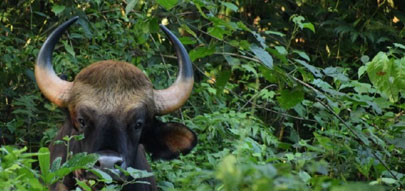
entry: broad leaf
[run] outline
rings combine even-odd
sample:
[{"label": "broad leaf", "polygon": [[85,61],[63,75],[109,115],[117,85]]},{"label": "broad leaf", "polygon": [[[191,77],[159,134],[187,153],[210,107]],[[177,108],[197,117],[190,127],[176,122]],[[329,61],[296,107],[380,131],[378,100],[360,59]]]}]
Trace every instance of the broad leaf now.
[{"label": "broad leaf", "polygon": [[229,9],[235,12],[239,9],[238,8],[235,4],[228,2],[222,2],[220,3]]},{"label": "broad leaf", "polygon": [[308,22],[307,23],[303,23],[303,28],[306,28],[310,30],[314,33],[315,33],[315,28],[313,24]]},{"label": "broad leaf", "polygon": [[127,3],[127,5],[125,9],[125,13],[127,16],[129,12],[132,11],[135,6],[138,2],[138,0],[129,0]]},{"label": "broad leaf", "polygon": [[43,177],[46,177],[49,172],[50,166],[50,153],[48,148],[42,147],[44,148],[40,148],[38,152],[38,159],[41,171]]},{"label": "broad leaf", "polygon": [[404,92],[405,88],[405,58],[400,59],[388,58],[387,53],[379,52],[373,59],[371,62],[367,63],[367,73],[370,79],[370,80],[377,89],[392,102],[396,102],[398,99],[398,95],[400,92]]},{"label": "broad leaf", "polygon": [[175,6],[177,4],[178,0],[156,0],[159,5],[160,5],[167,10],[169,10]]},{"label": "broad leaf", "polygon": [[53,12],[56,14],[54,15],[58,15],[65,10],[65,6],[61,5],[53,5],[52,8],[52,12]]},{"label": "broad leaf", "polygon": [[214,54],[215,50],[215,47],[203,46],[202,47],[198,47],[190,51],[189,54],[191,61],[195,61],[197,59],[201,58]]},{"label": "broad leaf", "polygon": [[132,178],[136,179],[141,178],[145,178],[153,176],[153,173],[143,170],[136,169],[129,167],[127,170],[127,171]]},{"label": "broad leaf", "polygon": [[111,176],[105,172],[99,169],[94,168],[90,170],[91,172],[100,178],[100,180],[101,180],[106,183],[108,183],[106,184],[112,183],[113,180]]},{"label": "broad leaf", "polygon": [[323,70],[323,71],[325,74],[326,75],[334,78],[343,82],[348,82],[349,80],[349,78],[345,75],[344,70],[344,68],[340,67],[328,67]]},{"label": "broad leaf", "polygon": [[229,80],[231,75],[231,70],[227,70],[225,69],[219,73],[215,84],[217,88],[217,94],[222,94],[223,90],[224,89],[226,84]]},{"label": "broad leaf", "polygon": [[270,54],[262,48],[259,47],[254,44],[252,45],[251,45],[250,49],[263,64],[269,68],[273,68],[273,60]]},{"label": "broad leaf", "polygon": [[285,89],[280,92],[280,96],[277,97],[277,99],[280,104],[280,106],[286,109],[288,109],[292,108],[299,103],[304,100],[304,91],[300,88],[296,88],[291,90]]},{"label": "broad leaf", "polygon": [[311,65],[306,63],[305,61],[297,59],[295,59],[293,60],[300,64],[304,66],[306,68],[313,74],[317,77],[319,77],[319,78],[323,76],[319,69],[314,66]]},{"label": "broad leaf", "polygon": [[62,165],[62,168],[71,168],[75,169],[84,168],[89,168],[93,167],[96,162],[98,158],[99,157],[95,154],[91,154],[79,153],[74,155],[73,156],[73,157],[67,161],[67,162]]},{"label": "broad leaf", "polygon": [[75,57],[75,53],[72,46],[66,41],[63,41],[64,46],[66,51],[74,57]]}]

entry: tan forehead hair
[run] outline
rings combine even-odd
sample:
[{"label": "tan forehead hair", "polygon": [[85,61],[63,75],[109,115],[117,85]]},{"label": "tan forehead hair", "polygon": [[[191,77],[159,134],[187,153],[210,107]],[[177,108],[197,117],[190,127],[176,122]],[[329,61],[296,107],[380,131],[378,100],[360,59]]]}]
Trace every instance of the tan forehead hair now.
[{"label": "tan forehead hair", "polygon": [[125,112],[131,108],[140,106],[140,104],[144,104],[150,109],[154,105],[153,101],[152,84],[143,72],[133,65],[123,62],[119,62],[107,60],[95,63],[84,69],[76,76],[69,101],[69,105],[78,105],[83,104],[94,107],[96,109],[104,113],[115,112],[118,110],[121,112]]}]

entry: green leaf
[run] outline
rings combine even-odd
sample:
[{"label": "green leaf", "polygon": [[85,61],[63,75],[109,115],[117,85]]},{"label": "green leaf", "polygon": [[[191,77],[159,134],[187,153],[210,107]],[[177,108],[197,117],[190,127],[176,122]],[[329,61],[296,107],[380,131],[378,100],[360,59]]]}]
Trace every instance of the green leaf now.
[{"label": "green leaf", "polygon": [[287,55],[288,53],[284,46],[276,46],[274,47],[278,52],[279,54],[283,55]]},{"label": "green leaf", "polygon": [[267,81],[272,83],[276,83],[279,79],[277,73],[272,70],[271,70],[268,68],[262,65],[259,68],[260,72]]},{"label": "green leaf", "polygon": [[263,33],[267,34],[276,35],[282,37],[287,36],[285,34],[280,32],[274,31],[266,31]]},{"label": "green leaf", "polygon": [[381,181],[387,184],[394,184],[398,182],[398,181],[392,178],[381,178]]},{"label": "green leaf", "polygon": [[319,69],[314,66],[311,65],[306,63],[305,61],[297,59],[295,59],[293,60],[300,64],[304,66],[306,68],[313,74],[317,77],[321,78],[323,76]]},{"label": "green leaf", "polygon": [[75,53],[72,46],[68,44],[68,42],[67,41],[63,41],[64,46],[66,51],[74,57],[75,57]]},{"label": "green leaf", "polygon": [[300,171],[298,174],[301,179],[305,182],[308,183],[308,182],[311,178],[311,177],[308,173],[304,171]]},{"label": "green leaf", "polygon": [[102,181],[108,184],[112,183],[113,180],[111,176],[105,172],[99,169],[94,168],[90,170],[90,171],[101,179],[101,181]]},{"label": "green leaf", "polygon": [[[225,181],[228,179],[239,180],[234,182],[237,183],[238,183],[241,178],[241,173],[239,169],[236,166],[237,161],[235,156],[233,155],[227,155],[221,162],[218,167],[218,172],[216,173],[216,177],[221,180]],[[231,182],[233,181],[228,181]]]},{"label": "green leaf", "polygon": [[241,21],[237,22],[237,24],[238,28],[244,30],[244,31],[253,32],[242,22]]},{"label": "green leaf", "polygon": [[150,33],[155,33],[159,32],[159,23],[157,18],[152,18],[148,23],[148,25]]},{"label": "green leaf", "polygon": [[307,23],[303,23],[303,28],[306,28],[310,30],[314,33],[315,33],[315,28],[313,24],[308,22]]},{"label": "green leaf", "polygon": [[71,168],[75,169],[84,168],[89,168],[93,167],[96,162],[98,158],[99,157],[95,154],[88,154],[88,155],[84,153],[79,153],[74,155],[73,156],[73,157],[67,161],[67,162],[62,165],[63,168]]},{"label": "green leaf", "polygon": [[291,90],[285,89],[284,89],[280,92],[280,96],[277,97],[278,102],[279,102],[281,107],[285,109],[289,109],[292,108],[299,103],[304,100],[304,91],[300,88],[295,88]]},{"label": "green leaf", "polygon": [[260,44],[261,46],[262,47],[266,49],[267,47],[265,39],[266,40],[265,38],[264,38],[258,33],[254,31],[251,31],[251,35],[252,33],[253,35]]},{"label": "green leaf", "polygon": [[363,190],[372,191],[382,191],[386,190],[382,186],[378,185],[373,186],[365,183],[350,183],[348,184],[343,185],[339,186],[336,186],[332,187],[331,191],[365,191]]},{"label": "green leaf", "polygon": [[49,177],[46,177],[54,180],[51,181],[51,185],[52,184],[56,182],[64,177],[75,170],[76,169],[66,168],[63,167],[57,170],[54,173],[50,174],[47,175],[53,175]]},{"label": "green leaf", "polygon": [[364,55],[363,56],[362,55],[360,59],[363,64],[364,64],[368,63],[370,58],[368,57],[370,56]]},{"label": "green leaf", "polygon": [[190,51],[189,54],[191,60],[194,61],[197,59],[205,57],[211,55],[215,53],[215,47],[205,46],[201,46],[203,47],[198,47]]},{"label": "green leaf", "polygon": [[346,76],[344,72],[344,68],[340,67],[328,67],[324,69],[323,70],[323,71],[325,74],[326,75],[334,78],[343,82],[348,82],[350,79]]},{"label": "green leaf", "polygon": [[[48,148],[43,147],[39,149],[38,154],[38,158],[39,164],[41,171],[43,177],[46,177],[49,172],[50,166],[50,153]],[[46,181],[45,179],[44,181]],[[46,183],[48,183],[47,181]]]},{"label": "green leaf", "polygon": [[126,16],[127,15],[128,15],[130,11],[132,11],[134,7],[135,7],[138,2],[138,0],[129,0],[127,3],[127,5],[125,9]]},{"label": "green leaf", "polygon": [[230,66],[235,66],[240,65],[240,60],[231,56],[227,55],[223,55],[227,62]]},{"label": "green leaf", "polygon": [[373,59],[371,62],[367,63],[367,73],[372,84],[386,97],[392,102],[396,102],[398,99],[398,94],[405,91],[405,57],[400,59],[388,58],[387,53],[379,52]]},{"label": "green leaf", "polygon": [[231,70],[227,70],[225,69],[221,71],[217,76],[215,84],[217,88],[217,94],[222,94],[223,90],[224,89],[226,84],[229,80],[231,76]]},{"label": "green leaf", "polygon": [[394,46],[398,48],[400,48],[404,50],[405,50],[405,45],[398,43],[393,43]]},{"label": "green leaf", "polygon": [[57,157],[52,163],[51,168],[51,172],[53,172],[60,168],[61,164],[62,157],[61,159],[61,157]]},{"label": "green leaf", "polygon": [[175,6],[177,4],[178,0],[156,0],[159,5],[160,5],[167,10],[169,10]]},{"label": "green leaf", "polygon": [[273,69],[273,60],[269,53],[263,49],[254,44],[250,46],[250,49],[261,62],[266,66],[271,69],[272,67]]},{"label": "green leaf", "polygon": [[367,67],[365,66],[361,66],[358,70],[358,78],[360,79],[363,74],[367,71]]},{"label": "green leaf", "polygon": [[53,5],[52,8],[52,12],[53,12],[56,14],[54,15],[58,15],[65,10],[65,6],[61,5]]},{"label": "green leaf", "polygon": [[304,52],[302,51],[297,50],[293,50],[294,53],[296,53],[302,58],[309,62],[310,60],[309,56]]},{"label": "green leaf", "polygon": [[197,38],[197,34],[191,29],[186,25],[184,24],[182,24],[181,27],[183,29],[190,34],[195,38]]},{"label": "green leaf", "polygon": [[196,40],[191,37],[180,37],[179,39],[183,45],[196,44],[197,42]]},{"label": "green leaf", "polygon": [[92,191],[91,187],[86,184],[87,183],[76,178],[76,182],[80,188],[84,189],[86,191]]},{"label": "green leaf", "polygon": [[228,32],[221,27],[216,27],[216,26],[214,27],[210,27],[207,29],[207,33],[216,38],[222,40],[224,35],[225,34]]},{"label": "green leaf", "polygon": [[137,179],[141,178],[145,178],[153,176],[153,173],[143,170],[135,169],[130,167],[126,169],[128,170],[127,171],[132,178]]},{"label": "green leaf", "polygon": [[235,12],[238,11],[238,7],[234,4],[229,2],[221,2],[222,5]]}]

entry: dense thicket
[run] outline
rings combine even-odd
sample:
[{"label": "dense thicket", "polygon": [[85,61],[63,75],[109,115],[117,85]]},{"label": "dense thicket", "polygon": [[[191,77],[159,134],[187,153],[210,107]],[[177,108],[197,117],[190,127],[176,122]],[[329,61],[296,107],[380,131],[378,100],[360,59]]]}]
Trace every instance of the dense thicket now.
[{"label": "dense thicket", "polygon": [[[79,23],[72,26],[55,49],[54,66],[56,71],[70,80],[84,67],[95,61],[111,59],[130,62],[143,69],[157,88],[163,88],[175,80],[177,67],[174,52],[157,25],[163,22],[178,36],[189,51],[195,69],[196,83],[191,98],[181,110],[161,119],[184,122],[198,134],[199,143],[192,153],[177,160],[152,162],[161,190],[367,190],[400,190],[405,188],[405,118],[404,114],[405,66],[405,44],[404,40],[405,2],[398,0],[262,0],[176,0],[76,1],[4,0],[0,3],[0,141],[2,145],[0,159],[0,190],[42,190],[51,181],[38,171],[46,167],[47,150],[38,148],[47,146],[65,117],[65,112],[45,99],[35,84],[33,69],[37,53],[46,36],[59,24],[75,15],[80,15]],[[51,170],[82,168],[90,169],[92,165],[60,166],[53,164]],[[91,155],[80,155],[72,158],[91,162]],[[90,189],[83,183],[79,185],[84,191]],[[108,177],[100,176],[100,181],[108,181]],[[37,156],[45,163],[36,164]]]}]

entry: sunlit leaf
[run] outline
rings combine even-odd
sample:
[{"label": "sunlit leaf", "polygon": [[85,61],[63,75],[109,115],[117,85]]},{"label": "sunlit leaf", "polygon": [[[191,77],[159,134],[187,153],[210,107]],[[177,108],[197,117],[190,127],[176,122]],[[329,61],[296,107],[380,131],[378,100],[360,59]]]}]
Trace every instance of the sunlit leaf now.
[{"label": "sunlit leaf", "polygon": [[230,2],[225,2],[221,1],[221,4],[228,8],[229,9],[235,12],[238,10],[238,7],[234,4]]},{"label": "sunlit leaf", "polygon": [[175,6],[177,4],[178,0],[156,0],[159,5],[160,5],[167,10],[169,10]]},{"label": "sunlit leaf", "polygon": [[387,54],[383,53],[384,52],[379,52],[373,59],[371,62],[367,63],[367,73],[371,81],[376,88],[391,101],[395,103],[398,99],[398,94],[405,91],[405,58],[399,59],[388,58]]},{"label": "sunlit leaf", "polygon": [[56,13],[55,14],[55,15],[59,15],[61,13],[65,10],[65,6],[61,5],[53,5],[52,8],[52,12]]},{"label": "sunlit leaf", "polygon": [[41,171],[43,177],[46,177],[49,172],[50,166],[50,152],[48,148],[44,147],[42,149],[41,147],[39,151],[38,152],[38,159]]},{"label": "sunlit leaf", "polygon": [[135,7],[138,2],[138,0],[129,0],[127,3],[127,5],[125,9],[126,16],[127,15],[128,15],[130,11],[132,11],[134,7]]},{"label": "sunlit leaf", "polygon": [[315,33],[315,28],[313,24],[308,22],[307,23],[303,23],[303,28],[306,28],[310,30],[314,33]]}]

